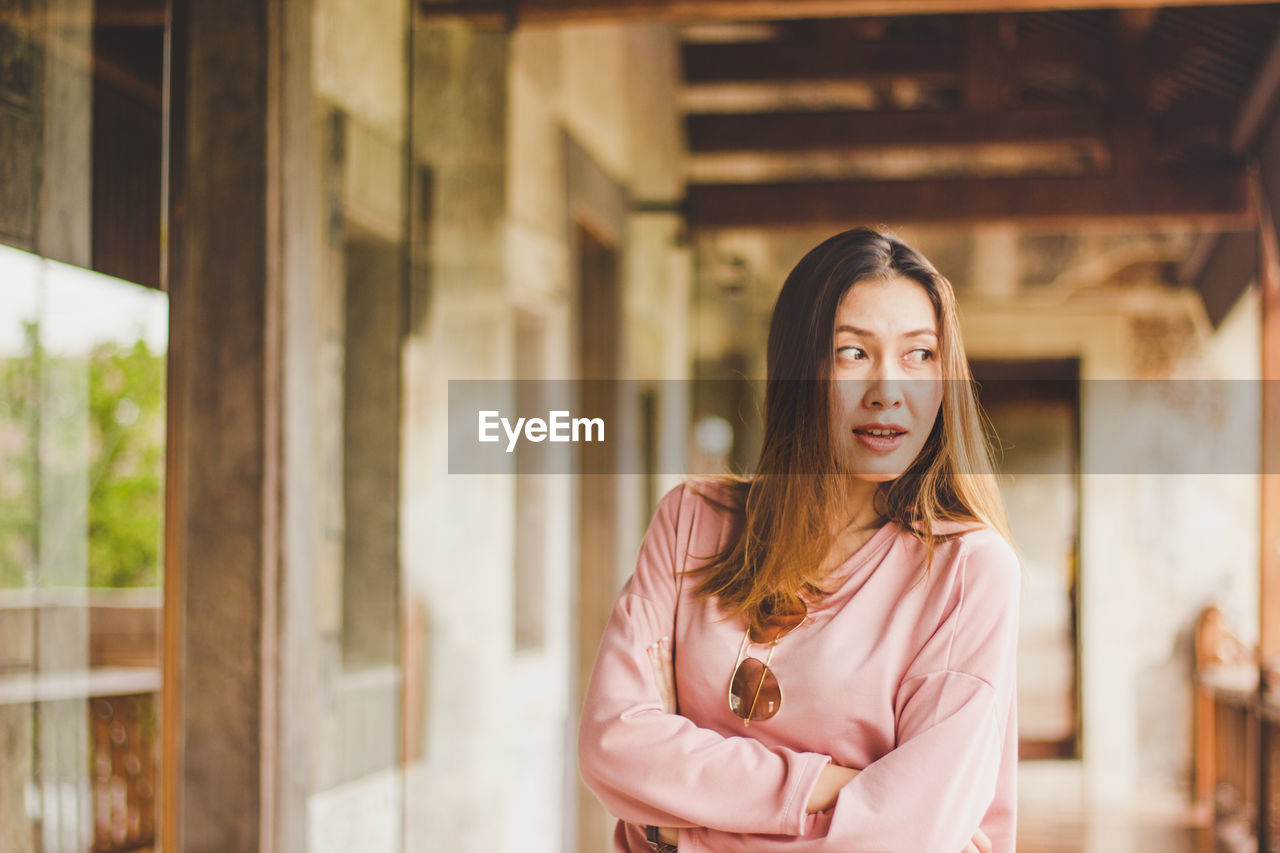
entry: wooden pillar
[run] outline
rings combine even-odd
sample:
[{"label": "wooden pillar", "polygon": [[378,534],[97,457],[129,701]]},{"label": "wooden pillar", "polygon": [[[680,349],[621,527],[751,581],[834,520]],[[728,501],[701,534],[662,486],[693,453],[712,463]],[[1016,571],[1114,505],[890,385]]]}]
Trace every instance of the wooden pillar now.
[{"label": "wooden pillar", "polygon": [[273,681],[275,576],[279,555],[279,387],[278,277],[272,272],[269,135],[272,0],[225,0],[215,4],[173,0],[169,222],[171,240],[165,268],[170,302],[170,487],[167,502],[164,745],[162,847],[187,853],[259,850],[270,846]]},{"label": "wooden pillar", "polygon": [[[1257,194],[1260,238],[1259,280],[1262,291],[1262,448],[1263,470],[1261,564],[1260,569],[1260,658],[1264,668],[1280,668],[1280,240],[1272,212],[1277,203],[1268,190],[1267,181],[1259,180]],[[1273,178],[1280,185],[1280,173]]]},{"label": "wooden pillar", "polygon": [[[1259,612],[1259,679],[1256,709],[1250,724],[1257,726],[1256,774],[1257,783],[1255,836],[1261,849],[1268,834],[1270,787],[1277,781],[1268,779],[1270,749],[1264,709],[1273,675],[1280,667],[1280,392],[1280,295],[1280,239],[1273,214],[1278,198],[1275,191],[1280,174],[1272,168],[1264,174],[1253,173],[1254,203],[1257,212],[1259,235],[1259,282],[1262,293],[1262,424],[1261,433],[1262,471]],[[1264,158],[1264,169],[1277,158]]]},{"label": "wooden pillar", "polygon": [[326,214],[320,200],[312,73],[313,0],[173,0],[170,44],[167,223],[164,274],[170,297],[170,340],[160,847],[170,851],[306,851],[308,797],[311,792],[314,730],[309,704],[315,699],[314,584],[319,520],[314,405],[318,263]]},{"label": "wooden pillar", "polygon": [[1118,180],[1139,181],[1149,170],[1149,129],[1143,117],[1147,100],[1147,70],[1149,66],[1145,50],[1148,34],[1154,23],[1155,9],[1127,9],[1114,12],[1112,41],[1110,46],[1111,74],[1118,84],[1108,107],[1108,121],[1110,129],[1112,175]]}]

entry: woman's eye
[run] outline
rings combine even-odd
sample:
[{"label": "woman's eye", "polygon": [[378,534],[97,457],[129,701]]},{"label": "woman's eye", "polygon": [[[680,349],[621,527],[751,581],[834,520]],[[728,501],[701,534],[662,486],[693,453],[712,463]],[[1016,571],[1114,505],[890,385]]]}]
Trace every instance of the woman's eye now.
[{"label": "woman's eye", "polygon": [[858,360],[866,357],[865,351],[859,347],[851,346],[845,346],[837,349],[837,355],[847,360]]},{"label": "woman's eye", "polygon": [[935,354],[932,350],[925,348],[918,348],[913,350],[908,354],[913,361],[922,362],[932,360],[935,356]]}]

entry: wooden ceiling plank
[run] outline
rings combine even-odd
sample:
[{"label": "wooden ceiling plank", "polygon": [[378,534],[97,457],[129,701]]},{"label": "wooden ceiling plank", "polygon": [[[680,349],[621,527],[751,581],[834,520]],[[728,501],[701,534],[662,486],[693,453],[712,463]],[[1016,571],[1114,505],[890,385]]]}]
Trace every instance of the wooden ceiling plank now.
[{"label": "wooden ceiling plank", "polygon": [[1110,43],[1110,114],[1113,174],[1120,177],[1139,173],[1150,159],[1150,144],[1149,123],[1142,119],[1147,101],[1147,36],[1155,18],[1134,10],[1126,10],[1114,17]]},{"label": "wooden ceiling plank", "polygon": [[694,227],[758,227],[775,228],[848,225],[859,223],[933,223],[966,224],[992,222],[1064,226],[1111,221],[1132,222],[1147,227],[1187,226],[1232,229],[1247,226],[1251,219],[1244,173],[1149,178],[1122,182],[1106,177],[918,180],[910,181],[837,181],[742,185],[695,185],[688,188],[689,223]]},{"label": "wooden ceiling plank", "polygon": [[691,153],[759,151],[783,152],[825,148],[873,148],[897,145],[997,144],[1092,141],[1102,139],[1102,118],[1096,110],[1081,108],[1030,108],[1019,110],[974,110],[960,109],[896,111],[795,111],[736,114],[697,114],[686,116],[686,133]]},{"label": "wooden ceiling plank", "polygon": [[515,22],[531,24],[587,21],[653,19],[671,22],[695,22],[767,20],[974,13],[989,13],[1107,9],[1145,9],[1189,6],[1262,5],[1270,0],[633,0],[623,3],[612,0],[524,0],[464,2],[439,2],[419,0],[418,15],[421,19],[448,17],[477,17],[491,19],[509,13]]},{"label": "wooden ceiling plank", "polygon": [[[1274,108],[1280,93],[1280,31],[1272,41],[1270,49],[1241,105],[1233,123],[1228,143],[1230,153],[1238,157],[1245,155],[1255,147],[1269,118],[1275,116]],[[1215,283],[1221,274],[1210,265],[1226,235],[1216,232],[1209,232],[1201,235],[1180,272],[1180,280],[1194,284],[1203,292],[1207,306],[1217,298],[1223,289]],[[1234,285],[1224,289],[1234,292]]]},{"label": "wooden ceiling plank", "polygon": [[963,58],[962,92],[966,106],[976,109],[991,110],[1001,108],[1003,101],[1003,81],[1007,78],[1006,62],[999,32],[999,17],[991,15],[972,15],[967,18],[965,33],[966,48]]}]

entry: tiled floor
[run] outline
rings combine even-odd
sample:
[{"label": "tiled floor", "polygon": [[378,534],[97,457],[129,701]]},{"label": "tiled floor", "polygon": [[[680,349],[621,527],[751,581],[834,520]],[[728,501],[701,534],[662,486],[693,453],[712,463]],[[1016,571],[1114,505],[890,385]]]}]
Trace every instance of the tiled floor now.
[{"label": "tiled floor", "polygon": [[1216,846],[1210,829],[1180,801],[1144,804],[1142,809],[1084,808],[1080,785],[1080,766],[1078,762],[1056,761],[1027,761],[1020,765],[1018,853],[1226,853]]}]

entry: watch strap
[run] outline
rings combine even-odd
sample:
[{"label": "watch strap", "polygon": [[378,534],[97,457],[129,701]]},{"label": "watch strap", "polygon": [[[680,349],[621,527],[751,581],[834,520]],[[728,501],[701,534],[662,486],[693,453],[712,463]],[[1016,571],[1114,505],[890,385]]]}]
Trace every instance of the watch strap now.
[{"label": "watch strap", "polygon": [[661,840],[659,836],[659,828],[650,824],[645,829],[645,836],[648,843],[651,848],[659,853],[677,853],[679,847],[667,843]]}]

